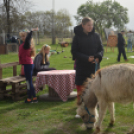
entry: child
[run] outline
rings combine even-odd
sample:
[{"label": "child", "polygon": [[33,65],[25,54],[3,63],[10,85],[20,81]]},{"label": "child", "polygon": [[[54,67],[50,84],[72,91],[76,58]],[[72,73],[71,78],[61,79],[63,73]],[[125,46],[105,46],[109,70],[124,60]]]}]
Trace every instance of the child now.
[{"label": "child", "polygon": [[[25,103],[33,103],[31,102],[37,103],[38,101],[36,96],[34,87],[33,86],[32,79],[33,67],[34,67],[32,58],[31,57],[35,56],[35,49],[32,37],[33,31],[38,31],[38,28],[33,28],[31,32],[27,31],[24,31],[19,33],[21,37],[21,40],[24,42],[20,45],[19,50],[19,63],[23,65],[24,65],[24,71],[26,79],[27,85],[27,93],[28,97],[25,101]],[[32,98],[33,96],[33,100],[32,102]]]},{"label": "child", "polygon": [[49,58],[50,46],[48,45],[43,45],[42,49],[40,51],[36,56],[34,60],[34,69],[33,74],[36,75],[37,75],[37,73],[41,71],[45,71],[56,70],[55,68],[49,68],[50,63],[49,62]]},{"label": "child", "polygon": [[83,86],[82,86],[87,77],[91,78],[91,75],[95,73],[95,62],[99,64],[101,62],[103,54],[103,48],[102,43],[100,37],[96,32],[95,34],[95,29],[93,25],[93,21],[91,18],[85,17],[87,18],[83,18],[82,23],[82,24],[75,27],[74,30],[75,35],[73,40],[72,47],[71,51],[73,56],[73,60],[77,59],[76,60],[76,73],[75,82],[77,90],[77,103],[79,103],[80,97],[82,90]]}]

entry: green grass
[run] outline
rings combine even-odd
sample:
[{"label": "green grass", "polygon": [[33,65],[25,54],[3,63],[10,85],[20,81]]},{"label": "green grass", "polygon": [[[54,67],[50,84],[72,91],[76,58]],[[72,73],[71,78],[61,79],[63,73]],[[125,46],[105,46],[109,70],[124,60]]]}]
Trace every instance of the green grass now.
[{"label": "green grass", "polygon": [[[39,42],[42,43],[47,44],[51,44],[52,42],[52,38],[47,38],[43,39],[39,39]],[[64,38],[63,41],[66,42],[64,41],[70,42],[73,40],[70,38]],[[61,43],[62,38],[56,38],[56,43],[57,45],[60,41]]]},{"label": "green grass", "polygon": [[[87,129],[81,124],[83,123],[81,119],[75,119],[74,117],[76,113],[76,100],[64,102],[45,102],[41,101],[40,100],[38,104],[24,104],[23,102],[24,100],[17,102],[13,102],[11,99],[7,100],[0,101],[0,134],[90,134],[93,132],[85,130]],[[116,120],[115,125],[111,128],[107,127],[110,120],[110,116],[108,111],[106,115],[102,124],[102,132],[106,134],[123,134],[127,133],[132,125],[133,125],[134,113],[133,109],[132,104],[127,105],[123,106],[119,104],[115,104],[115,114]],[[68,69],[73,69],[73,65],[74,61],[72,61],[71,55],[70,51],[71,47],[69,44],[69,47],[64,48],[64,52],[59,54],[55,54],[50,57],[50,67],[53,67],[59,70]],[[108,57],[110,59],[104,58],[103,59],[101,63],[101,68],[109,65],[116,64],[117,64],[117,48],[115,48],[115,52],[113,53],[108,47],[108,52],[104,52],[104,57]],[[15,54],[11,53],[7,55],[0,55],[1,64],[2,63],[4,63],[18,61],[18,54]],[[3,70],[3,76],[6,77],[12,76],[12,68],[8,68]],[[38,96],[47,92],[48,91],[48,87],[46,85],[46,89],[38,93],[37,96]],[[133,53],[126,53],[128,57],[134,55],[134,51]],[[51,49],[54,50],[56,49],[56,45],[51,45]],[[35,47],[39,50],[43,44],[43,43]],[[134,63],[134,59],[129,59],[129,63]],[[62,51],[61,47],[58,47],[58,51]],[[121,58],[121,63],[123,63],[125,59]],[[18,66],[18,75],[20,71],[20,66]],[[65,55],[68,58],[64,58]]]}]

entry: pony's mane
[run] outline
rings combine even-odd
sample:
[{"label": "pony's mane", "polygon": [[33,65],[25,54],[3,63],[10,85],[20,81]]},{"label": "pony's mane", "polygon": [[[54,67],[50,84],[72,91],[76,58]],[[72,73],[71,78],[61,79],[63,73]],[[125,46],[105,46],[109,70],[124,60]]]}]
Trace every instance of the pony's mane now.
[{"label": "pony's mane", "polygon": [[95,74],[95,76],[99,75],[101,79],[101,69],[99,69]]},{"label": "pony's mane", "polygon": [[[89,87],[89,83],[90,85],[98,74],[101,79],[101,69],[100,69],[94,74],[96,75],[91,75],[91,78],[87,78],[83,84],[82,86],[82,90],[80,94],[78,95],[80,95],[80,99],[78,101],[77,99],[77,104],[78,106],[82,104],[83,100],[83,98],[87,93],[88,95]],[[92,96],[90,96],[96,98],[94,94],[92,92]],[[96,103],[96,99],[94,102]],[[93,102],[93,104],[94,104],[94,103]]]},{"label": "pony's mane", "polygon": [[82,87],[81,93],[79,94],[80,98],[81,99],[77,100],[77,105],[81,105],[81,104],[83,101],[83,97],[86,93],[87,95],[88,90],[88,86],[91,82],[92,84],[93,79],[95,78],[93,74],[92,78],[87,78],[83,84]]}]

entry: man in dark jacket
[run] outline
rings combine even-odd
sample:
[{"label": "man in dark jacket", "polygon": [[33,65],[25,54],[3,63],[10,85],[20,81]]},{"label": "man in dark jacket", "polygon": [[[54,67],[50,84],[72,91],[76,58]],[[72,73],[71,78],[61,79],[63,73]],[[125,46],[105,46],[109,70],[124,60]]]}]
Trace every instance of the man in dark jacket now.
[{"label": "man in dark jacket", "polygon": [[125,33],[125,31],[121,31],[121,33],[118,33],[118,46],[117,44],[118,48],[118,52],[119,52],[118,56],[117,61],[120,62],[121,53],[122,53],[125,60],[125,61],[129,61],[128,60],[126,56],[125,47],[125,38],[124,40],[123,36]]},{"label": "man in dark jacket", "polygon": [[83,88],[83,84],[86,79],[91,77],[91,75],[95,73],[95,61],[98,65],[101,62],[103,54],[103,48],[102,43],[100,37],[96,32],[95,34],[95,29],[93,25],[93,21],[91,18],[87,18],[87,17],[82,20],[82,24],[75,27],[74,30],[75,35],[73,41],[71,51],[73,56],[73,60],[76,60],[76,73],[75,82],[77,90],[77,103],[79,103],[81,93]]}]

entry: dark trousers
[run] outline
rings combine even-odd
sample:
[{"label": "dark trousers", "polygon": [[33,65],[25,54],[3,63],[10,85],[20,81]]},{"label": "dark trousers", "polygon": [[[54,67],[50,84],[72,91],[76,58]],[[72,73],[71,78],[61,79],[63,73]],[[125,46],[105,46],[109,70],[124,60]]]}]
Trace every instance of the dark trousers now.
[{"label": "dark trousers", "polygon": [[27,92],[28,98],[32,99],[30,98],[35,97],[36,97],[35,90],[33,86],[32,80],[32,76],[34,65],[32,64],[24,64],[24,70],[27,84]]},{"label": "dark trousers", "polygon": [[120,61],[121,54],[123,54],[124,59],[126,60],[127,59],[125,49],[124,47],[118,47],[119,54],[118,55],[118,59],[116,60]]}]

